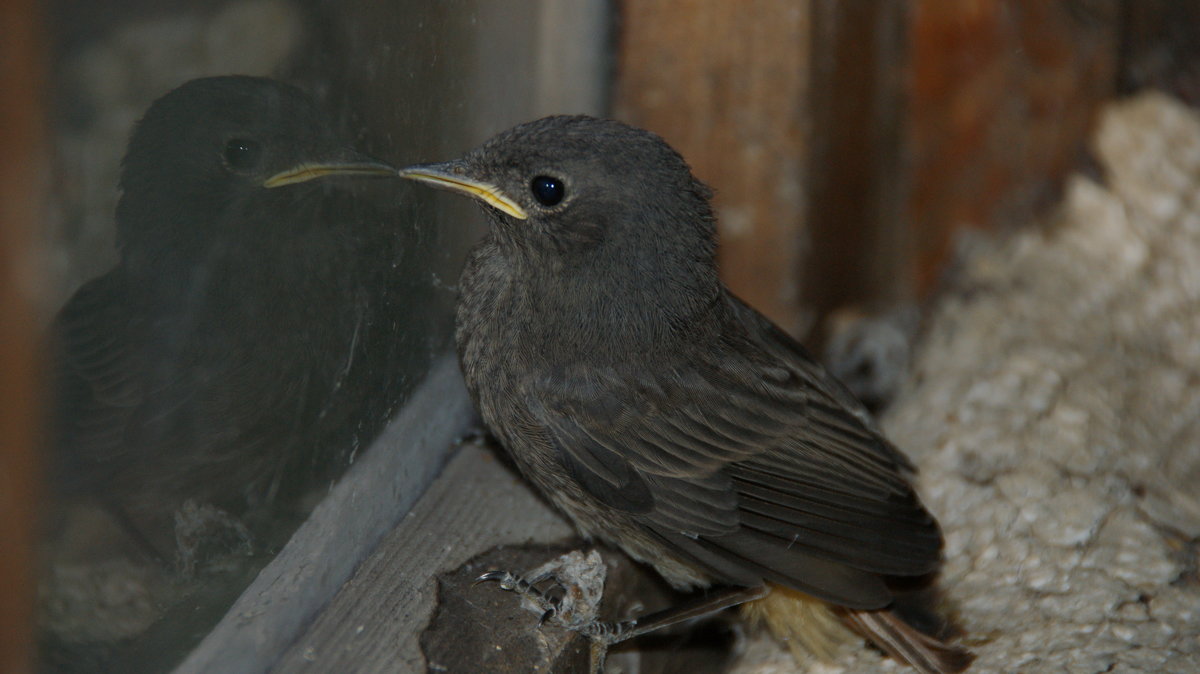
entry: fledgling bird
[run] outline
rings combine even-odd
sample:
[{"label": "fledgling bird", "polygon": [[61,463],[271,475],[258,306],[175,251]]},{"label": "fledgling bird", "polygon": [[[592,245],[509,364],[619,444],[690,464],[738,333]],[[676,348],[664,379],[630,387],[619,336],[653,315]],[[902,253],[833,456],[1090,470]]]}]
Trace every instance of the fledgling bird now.
[{"label": "fledgling bird", "polygon": [[66,498],[95,497],[122,512],[161,554],[170,540],[175,513],[186,500],[234,512],[272,503],[285,476],[320,472],[336,446],[384,419],[389,367],[397,246],[394,226],[366,214],[351,194],[332,188],[336,176],[396,176],[392,167],[352,150],[309,96],[292,86],[264,78],[229,76],[191,80],[154,101],[134,130],[122,166],[116,224],[120,261],[114,269],[82,286],[59,312],[52,330],[55,337],[52,423],[54,483]]},{"label": "fledgling bird", "polygon": [[[911,464],[882,434],[864,408],[785,333],[728,291],[717,276],[711,193],[661,137],[614,121],[578,116],[555,116],[516,126],[455,161],[404,168],[400,175],[473,196],[483,203],[490,231],[469,256],[460,283],[456,339],[463,372],[480,415],[528,478],[588,536],[603,540],[648,564],[678,589],[730,586],[708,606],[713,609],[742,602],[783,640],[826,654],[841,623],[922,672],[956,672],[969,665],[970,654],[917,631],[894,612],[889,578],[930,575],[939,565],[942,536],[910,484]],[[586,632],[611,642],[645,631],[634,622]]]}]

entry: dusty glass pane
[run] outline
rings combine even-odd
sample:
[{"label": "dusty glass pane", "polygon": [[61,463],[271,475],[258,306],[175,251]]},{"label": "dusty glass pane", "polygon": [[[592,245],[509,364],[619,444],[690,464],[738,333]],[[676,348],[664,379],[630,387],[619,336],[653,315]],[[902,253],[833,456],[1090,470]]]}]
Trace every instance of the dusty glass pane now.
[{"label": "dusty glass pane", "polygon": [[[365,171],[374,159],[400,164],[459,150],[475,137],[481,115],[470,106],[470,3],[350,4],[269,0],[151,3],[131,0],[113,3],[60,2],[49,13],[54,62],[55,196],[47,232],[51,247],[45,320],[54,361],[47,466],[49,492],[38,599],[41,671],[167,671],[191,649],[288,538],[343,470],[361,455],[450,341],[452,288],[472,228],[443,226],[410,198],[414,188],[391,178],[354,175],[313,176],[312,165]],[[197,78],[233,73],[264,76],[300,91],[256,79],[177,88]],[[131,131],[149,108],[154,111],[129,146]]]}]

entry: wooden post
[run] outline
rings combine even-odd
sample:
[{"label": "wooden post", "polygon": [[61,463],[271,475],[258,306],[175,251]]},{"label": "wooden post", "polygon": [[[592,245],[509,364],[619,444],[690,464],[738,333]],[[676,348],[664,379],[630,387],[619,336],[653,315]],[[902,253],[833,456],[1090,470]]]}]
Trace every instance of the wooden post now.
[{"label": "wooden post", "polygon": [[805,245],[804,228],[810,23],[810,6],[806,0],[750,0],[743,2],[668,0],[627,0],[620,5],[614,110],[617,117],[660,134],[686,157],[697,176],[715,189],[721,239],[720,262],[725,281],[738,294],[792,332],[804,326],[799,295],[799,265]]},{"label": "wooden post", "polygon": [[1064,177],[1076,167],[1096,106],[1114,92],[1120,1],[960,0],[756,0],[744,3],[628,0],[620,4],[614,114],[661,134],[687,157],[698,176],[716,188],[722,239],[720,259],[725,280],[738,293],[793,332],[800,332],[806,315],[822,316],[843,305],[887,305],[926,297],[935,286],[958,232],[965,228],[991,229],[1008,222],[1028,222],[1054,198]]},{"label": "wooden post", "polygon": [[1077,166],[1091,132],[1096,109],[1115,93],[1119,26],[1116,0],[1085,2],[1045,2],[1041,0],[915,0],[911,26],[910,106],[905,134],[910,150],[911,185],[905,215],[914,236],[914,277],[919,292],[926,293],[935,285],[957,231],[966,228],[986,229],[1029,222],[1047,205],[1056,202],[1063,179]]},{"label": "wooden post", "polygon": [[31,0],[17,0],[0,4],[0,88],[5,92],[4,104],[0,106],[0,213],[0,401],[0,529],[0,643],[0,672],[31,672],[33,662],[34,542],[38,473],[35,453],[39,444],[41,390],[36,355],[39,332],[34,304],[40,285],[38,258],[34,250],[35,233],[42,224],[47,182],[45,118],[42,95],[45,78],[41,60],[42,37],[37,19],[39,4]]},{"label": "wooden post", "polygon": [[912,290],[907,267],[912,245],[901,211],[908,181],[903,160],[903,135],[907,106],[903,85],[908,45],[906,32],[910,2],[902,0],[860,1],[820,0],[814,4],[813,93],[809,103],[813,120],[812,147],[808,156],[810,193],[807,225],[812,243],[811,253],[803,260],[803,301],[820,317],[844,305],[863,305],[912,299]]}]

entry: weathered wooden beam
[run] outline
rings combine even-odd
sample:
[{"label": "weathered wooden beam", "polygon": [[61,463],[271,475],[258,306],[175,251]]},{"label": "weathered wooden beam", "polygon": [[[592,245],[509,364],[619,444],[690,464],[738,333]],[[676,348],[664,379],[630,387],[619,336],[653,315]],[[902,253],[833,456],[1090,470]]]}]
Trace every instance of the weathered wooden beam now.
[{"label": "weathered wooden beam", "polygon": [[1047,3],[1036,0],[918,0],[719,3],[652,0],[621,3],[614,108],[617,116],[660,133],[686,156],[699,176],[717,189],[722,271],[730,287],[789,329],[799,331],[808,313],[820,316],[845,305],[878,305],[923,298],[934,288],[958,232],[967,227],[988,229],[1021,220],[1051,202],[1069,169],[1076,164],[1098,105],[1114,92],[1120,15],[1118,0]]},{"label": "weathered wooden beam", "polygon": [[[198,674],[202,672],[257,672],[266,671],[340,590],[358,567],[413,506],[447,460],[446,454],[455,437],[464,432],[471,417],[470,404],[452,357],[441,357],[404,407],[360,460],[353,464],[275,558],[264,568],[197,648],[175,669],[176,674]],[[343,671],[365,671],[355,665]]]},{"label": "weathered wooden beam", "polygon": [[915,0],[910,24],[909,110],[901,141],[908,149],[907,176],[909,190],[902,217],[911,232],[914,258],[912,276],[919,292],[928,292],[937,281],[957,231],[967,228],[989,229],[1029,221],[1040,209],[1057,201],[1064,180],[1079,161],[1101,105],[1115,93],[1119,27],[1118,1],[1046,2],[1039,0],[983,0],[967,3],[950,0]]},{"label": "weathered wooden beam", "polygon": [[809,92],[808,64],[811,27],[809,1],[757,0],[742,2],[667,0],[628,0],[620,4],[614,110],[617,117],[660,134],[686,157],[697,176],[715,189],[721,240],[719,259],[724,278],[733,290],[789,330],[798,331],[804,324],[798,270],[805,244],[804,221]]},{"label": "weathered wooden beam", "polygon": [[39,21],[41,4],[28,0],[0,4],[0,88],[6,93],[0,112],[0,210],[0,400],[0,519],[0,634],[0,671],[19,673],[31,670],[33,653],[34,555],[33,550],[40,479],[38,460],[42,390],[39,367],[40,333],[35,304],[43,282],[38,273],[35,233],[42,227],[48,184],[48,146],[45,124],[43,35]]},{"label": "weathered wooden beam", "polygon": [[[574,535],[569,525],[534,495],[520,479],[497,464],[497,458],[484,448],[468,445],[458,453],[405,519],[381,541],[377,548],[316,619],[276,664],[273,671],[290,673],[344,671],[368,672],[425,671],[425,660],[418,641],[437,604],[437,575],[456,569],[475,556],[501,544],[545,544],[564,540]],[[507,617],[523,617],[515,597],[506,596],[514,610]],[[494,587],[478,587],[479,593],[508,595]]]},{"label": "weathered wooden beam", "polygon": [[803,259],[803,301],[820,317],[840,307],[912,299],[912,288],[905,274],[912,247],[901,213],[908,183],[904,163],[902,136],[907,119],[903,76],[908,46],[906,31],[911,3],[901,0],[877,2],[842,2],[838,0],[818,0],[813,6],[812,94],[808,101],[812,119],[812,146],[806,158],[809,167],[807,224],[812,252]]}]

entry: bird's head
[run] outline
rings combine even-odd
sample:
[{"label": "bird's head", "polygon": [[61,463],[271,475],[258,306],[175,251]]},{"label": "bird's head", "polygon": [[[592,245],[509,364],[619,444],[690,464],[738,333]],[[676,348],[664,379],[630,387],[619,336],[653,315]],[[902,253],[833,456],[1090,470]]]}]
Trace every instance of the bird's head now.
[{"label": "bird's head", "polygon": [[[523,124],[502,133],[455,161],[402,168],[399,175],[470,196],[480,201],[492,227],[483,249],[486,256],[503,258],[512,278],[543,313],[560,317],[545,328],[555,333],[555,348],[594,353],[617,344],[670,344],[668,337],[702,321],[701,314],[713,309],[722,289],[715,266],[715,228],[709,189],[694,177],[685,161],[659,136],[618,122],[583,116],[553,116]],[[473,289],[463,285],[464,296]]]},{"label": "bird's head", "polygon": [[266,193],[278,194],[306,181],[336,175],[396,175],[392,167],[352,150],[335,132],[328,120],[306,94],[291,86],[273,80],[244,76],[226,76],[191,80],[155,101],[135,128],[122,164],[122,197],[117,211],[118,235],[123,244],[138,238],[162,236],[164,227],[201,229],[225,221],[222,214]]},{"label": "bird's head", "polygon": [[684,159],[659,136],[616,121],[582,116],[553,116],[519,125],[493,138],[457,161],[413,166],[400,171],[401,176],[472,196],[483,204],[497,239],[511,246],[578,261],[605,251],[628,253],[632,250],[644,251],[637,257],[645,262],[663,256],[712,262],[715,243],[710,190],[694,177]]}]

